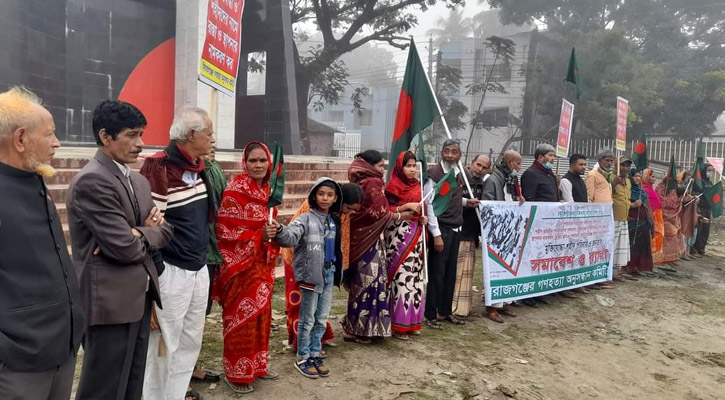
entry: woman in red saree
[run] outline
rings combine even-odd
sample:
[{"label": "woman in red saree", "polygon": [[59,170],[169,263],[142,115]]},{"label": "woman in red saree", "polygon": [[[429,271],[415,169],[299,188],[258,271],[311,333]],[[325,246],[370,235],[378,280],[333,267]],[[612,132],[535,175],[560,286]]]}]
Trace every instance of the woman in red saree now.
[{"label": "woman in red saree", "polygon": [[670,264],[676,264],[684,250],[682,243],[680,234],[681,228],[682,202],[682,196],[678,193],[678,189],[672,189],[668,191],[666,188],[666,181],[664,180],[657,186],[656,190],[661,200],[662,206],[664,225],[664,236],[662,250],[662,258],[659,263]]},{"label": "woman in red saree", "polygon": [[234,392],[247,393],[253,391],[252,384],[255,378],[274,379],[277,375],[268,371],[268,353],[271,324],[271,303],[274,281],[273,275],[276,259],[279,254],[279,246],[270,241],[276,231],[274,227],[268,224],[270,211],[267,207],[270,191],[269,182],[272,159],[268,147],[260,142],[251,142],[245,147],[243,155],[242,172],[229,183],[223,195],[216,226],[216,236],[224,260],[214,280],[212,296],[223,308],[224,364],[225,378]]}]

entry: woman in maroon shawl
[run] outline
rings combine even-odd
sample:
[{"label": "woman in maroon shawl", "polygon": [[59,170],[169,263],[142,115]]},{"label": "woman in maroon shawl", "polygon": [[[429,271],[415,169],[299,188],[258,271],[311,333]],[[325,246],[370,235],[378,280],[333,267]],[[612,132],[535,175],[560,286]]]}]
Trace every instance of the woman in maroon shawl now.
[{"label": "woman in maroon shawl", "polygon": [[223,363],[226,379],[233,391],[241,394],[253,391],[252,384],[255,378],[274,379],[277,375],[267,369],[271,323],[271,301],[274,283],[273,273],[280,247],[269,240],[276,234],[276,228],[268,224],[270,211],[267,207],[270,190],[269,182],[272,159],[268,147],[260,142],[251,142],[245,147],[243,155],[242,172],[229,183],[223,195],[216,226],[216,234],[223,261],[213,282],[212,297],[223,307],[223,322],[224,352]]},{"label": "woman in maroon shawl", "polygon": [[[425,306],[425,296],[423,240],[423,227],[427,222],[427,218],[416,216],[409,220],[391,220],[384,232],[384,236],[387,253],[387,274],[389,285],[389,299],[393,336],[403,340],[409,340],[408,334],[420,334]],[[385,195],[388,201],[391,211],[413,211],[422,199],[422,192],[419,180],[416,179],[416,158],[412,152],[406,151],[399,154],[385,191]]]},{"label": "woman in maroon shawl", "polygon": [[347,315],[342,320],[345,340],[354,340],[360,343],[371,343],[371,338],[390,337],[391,322],[387,292],[387,284],[386,265],[381,237],[382,232],[391,220],[398,220],[412,217],[412,213],[391,211],[383,190],[384,186],[383,175],[385,162],[381,154],[374,150],[367,150],[356,156],[348,171],[349,182],[361,185],[365,195],[361,210],[351,216],[351,231],[350,266],[344,278],[349,294]]}]

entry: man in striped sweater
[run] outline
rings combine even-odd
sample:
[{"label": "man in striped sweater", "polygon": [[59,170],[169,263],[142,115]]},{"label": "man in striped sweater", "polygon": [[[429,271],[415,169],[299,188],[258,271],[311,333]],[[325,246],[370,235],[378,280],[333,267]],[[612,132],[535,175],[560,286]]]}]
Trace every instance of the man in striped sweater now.
[{"label": "man in striped sweater", "polygon": [[146,159],[140,172],[150,181],[154,201],[168,223],[174,227],[174,236],[171,242],[156,254],[155,261],[159,274],[160,295],[164,304],[163,310],[156,308],[152,322],[143,394],[146,400],[167,400],[184,398],[201,346],[209,286],[209,274],[207,268],[207,247],[209,240],[209,223],[215,215],[217,204],[202,157],[210,153],[215,142],[211,120],[206,111],[196,108],[186,108],[176,115],[170,130],[170,144],[163,150]]}]

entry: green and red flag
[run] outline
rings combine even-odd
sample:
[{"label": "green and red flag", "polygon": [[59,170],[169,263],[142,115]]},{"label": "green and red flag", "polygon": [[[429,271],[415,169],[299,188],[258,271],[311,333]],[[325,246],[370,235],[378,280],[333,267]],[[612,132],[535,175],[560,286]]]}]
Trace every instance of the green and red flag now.
[{"label": "green and red flag", "polygon": [[641,171],[648,168],[648,151],[646,141],[646,136],[644,132],[643,132],[638,140],[635,142],[632,153],[632,161],[635,166],[637,171]]},{"label": "green and red flag", "polygon": [[455,168],[451,168],[448,173],[446,173],[440,181],[435,184],[434,189],[435,193],[432,203],[434,212],[437,217],[443,214],[447,209],[453,193],[457,187]]},{"label": "green and red flag", "polygon": [[283,152],[283,146],[276,142],[273,152],[273,164],[269,182],[270,186],[270,194],[268,202],[268,207],[271,208],[281,205],[283,200],[285,177],[285,170]]},{"label": "green and red flag", "polygon": [[710,205],[712,214],[712,218],[716,218],[721,216],[723,212],[723,193],[722,180],[704,191],[702,194],[703,201],[707,201]]},{"label": "green and red flag", "polygon": [[564,81],[574,84],[576,88],[576,98],[579,99],[581,95],[582,91],[581,86],[581,79],[579,73],[578,64],[576,58],[576,54],[575,49],[573,46],[571,53],[568,66],[567,75]]},{"label": "green and red flag", "polygon": [[704,164],[704,145],[701,139],[697,144],[696,155],[696,160],[694,164],[692,173],[693,185],[692,183],[694,193],[701,193],[704,189],[703,183],[702,179],[706,172]]},{"label": "green and red flag", "polygon": [[426,170],[422,131],[431,125],[434,120],[439,114],[435,98],[416,48],[415,42],[411,39],[405,73],[399,99],[389,159],[388,172],[388,178],[392,171],[395,161],[400,153],[408,150],[415,136],[418,135],[418,157],[423,163],[423,176],[425,181]]},{"label": "green and red flag", "polygon": [[665,182],[665,192],[668,193],[672,190],[676,190],[678,186],[677,177],[677,172],[674,155],[672,155],[669,167],[663,181]]}]

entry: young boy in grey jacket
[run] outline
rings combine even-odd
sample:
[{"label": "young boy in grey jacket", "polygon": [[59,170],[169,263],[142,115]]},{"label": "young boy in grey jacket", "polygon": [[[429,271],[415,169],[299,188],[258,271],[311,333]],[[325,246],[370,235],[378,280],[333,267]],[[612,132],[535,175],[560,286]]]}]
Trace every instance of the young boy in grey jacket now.
[{"label": "young boy in grey jacket", "polygon": [[331,179],[323,177],[316,182],[308,196],[309,212],[301,215],[288,226],[283,226],[275,222],[277,229],[276,241],[283,247],[294,247],[294,276],[300,287],[301,296],[298,329],[296,369],[306,377],[313,378],[329,376],[330,370],[324,364],[320,354],[322,347],[321,340],[325,331],[331,305],[333,285],[340,282],[342,257],[339,231],[340,221],[334,214],[340,211],[342,200],[341,186]]}]

